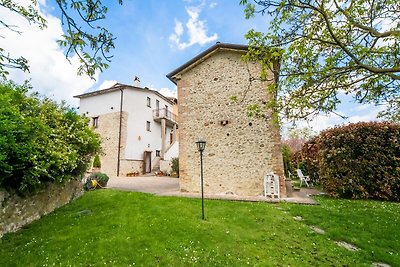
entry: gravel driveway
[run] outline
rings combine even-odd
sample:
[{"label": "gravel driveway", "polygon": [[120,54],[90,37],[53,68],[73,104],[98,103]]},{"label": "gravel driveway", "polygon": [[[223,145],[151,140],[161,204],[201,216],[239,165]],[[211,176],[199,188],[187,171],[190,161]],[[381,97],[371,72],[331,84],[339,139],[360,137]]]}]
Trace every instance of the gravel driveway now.
[{"label": "gravel driveway", "polygon": [[148,193],[152,193],[158,195],[164,195],[175,194],[179,193],[179,179],[177,178],[163,177],[147,176],[145,177],[126,177],[110,178],[107,185],[108,188],[120,189],[123,190],[141,192]]}]

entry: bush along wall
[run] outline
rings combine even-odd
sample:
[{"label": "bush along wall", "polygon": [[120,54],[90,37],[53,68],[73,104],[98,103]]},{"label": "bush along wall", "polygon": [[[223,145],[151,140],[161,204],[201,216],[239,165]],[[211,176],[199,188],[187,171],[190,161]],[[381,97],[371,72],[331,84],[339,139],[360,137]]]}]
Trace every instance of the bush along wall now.
[{"label": "bush along wall", "polygon": [[49,182],[64,183],[83,174],[90,163],[91,158],[100,151],[100,137],[89,128],[87,119],[80,116],[73,110],[65,105],[59,105],[49,99],[40,97],[36,94],[28,95],[29,85],[20,86],[8,81],[8,83],[0,83],[0,187],[23,193],[35,192]]},{"label": "bush along wall", "polygon": [[327,130],[321,133],[318,140],[319,148],[318,154],[319,162],[319,173],[322,185],[325,191],[332,196],[340,196],[353,198],[378,199],[400,201],[400,124],[385,122],[362,123],[352,124]]},{"label": "bush along wall", "polygon": [[309,176],[312,181],[313,184],[319,184],[319,158],[318,154],[319,150],[319,138],[318,136],[313,138],[304,144],[301,151],[300,150],[301,156],[300,155],[301,161],[304,165],[303,165],[306,170],[305,172],[302,168],[302,164],[298,164],[298,168],[302,169],[303,173]]}]

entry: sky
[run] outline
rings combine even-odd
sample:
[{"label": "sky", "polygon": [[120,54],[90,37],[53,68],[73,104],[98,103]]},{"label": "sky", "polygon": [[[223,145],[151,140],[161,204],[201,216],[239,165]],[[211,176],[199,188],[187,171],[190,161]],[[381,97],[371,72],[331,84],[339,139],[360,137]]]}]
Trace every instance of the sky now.
[{"label": "sky", "polygon": [[[109,8],[104,25],[116,36],[115,44],[116,48],[112,50],[113,58],[109,68],[101,73],[96,73],[95,80],[77,74],[78,61],[75,55],[66,61],[63,49],[57,45],[57,41],[64,32],[59,11],[52,0],[39,0],[39,10],[48,22],[48,27],[43,30],[26,22],[22,17],[0,8],[0,18],[19,26],[20,34],[0,29],[0,46],[14,56],[22,55],[29,61],[30,73],[25,73],[19,70],[11,70],[8,78],[20,83],[29,79],[36,91],[57,101],[63,100],[77,108],[80,102],[72,96],[108,87],[115,83],[132,84],[135,76],[139,77],[142,85],[159,91],[166,96],[176,96],[176,86],[165,76],[218,41],[226,43],[248,44],[244,36],[251,28],[262,31],[266,29],[268,18],[260,15],[246,21],[243,10],[243,6],[239,6],[239,0],[124,0],[122,6],[118,5],[116,0],[103,1]],[[309,123],[298,122],[297,127],[311,127],[315,132],[344,123],[375,120],[380,109],[371,105],[359,105],[352,102],[350,96],[342,96],[343,102],[339,107],[338,113],[349,117],[345,120],[336,115],[319,116]]]}]

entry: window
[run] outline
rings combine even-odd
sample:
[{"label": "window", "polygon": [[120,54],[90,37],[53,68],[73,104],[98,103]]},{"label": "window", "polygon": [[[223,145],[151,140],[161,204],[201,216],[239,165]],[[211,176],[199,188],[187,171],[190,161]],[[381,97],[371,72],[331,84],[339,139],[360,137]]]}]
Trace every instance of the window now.
[{"label": "window", "polygon": [[160,150],[156,150],[156,157],[160,157]]},{"label": "window", "polygon": [[146,124],[146,129],[147,131],[151,131],[151,125],[150,121],[147,121]]},{"label": "window", "polygon": [[94,128],[98,128],[98,118],[100,117],[93,117],[92,120],[92,125]]},{"label": "window", "polygon": [[156,116],[159,117],[159,114],[160,104],[159,100],[156,100]]},{"label": "window", "polygon": [[149,97],[147,97],[147,106],[150,107],[151,107],[151,98]]}]

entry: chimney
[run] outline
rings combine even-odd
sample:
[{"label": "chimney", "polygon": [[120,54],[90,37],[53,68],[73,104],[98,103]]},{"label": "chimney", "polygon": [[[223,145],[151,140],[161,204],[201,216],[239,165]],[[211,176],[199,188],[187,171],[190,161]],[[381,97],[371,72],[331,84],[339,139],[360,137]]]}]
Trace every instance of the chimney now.
[{"label": "chimney", "polygon": [[141,87],[140,81],[139,77],[135,76],[134,79],[133,85],[136,87]]}]

